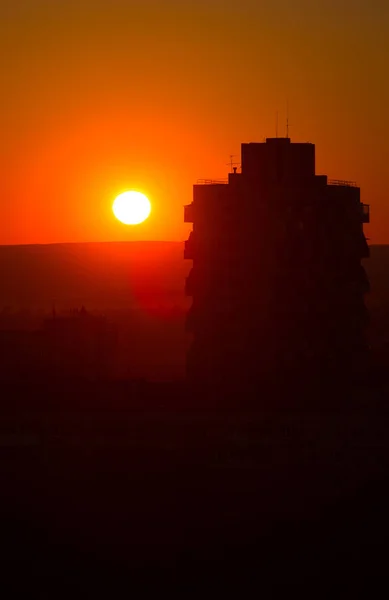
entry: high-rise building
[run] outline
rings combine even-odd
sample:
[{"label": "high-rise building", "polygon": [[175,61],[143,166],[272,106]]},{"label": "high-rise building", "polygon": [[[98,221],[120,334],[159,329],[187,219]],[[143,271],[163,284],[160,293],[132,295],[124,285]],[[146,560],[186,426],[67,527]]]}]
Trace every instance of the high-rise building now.
[{"label": "high-rise building", "polygon": [[288,138],[268,138],[264,143],[244,143],[241,147],[241,169],[234,168],[226,181],[202,180],[193,187],[193,202],[185,207],[185,222],[193,223],[193,230],[185,244],[184,257],[194,262],[186,282],[186,293],[194,298],[186,323],[193,337],[187,360],[188,377],[197,381],[218,382],[249,381],[271,375],[346,372],[364,360],[368,347],[366,332],[368,317],[363,295],[369,291],[369,283],[361,261],[370,255],[362,224],[369,222],[369,206],[360,202],[360,188],[353,182],[328,180],[327,176],[315,174],[315,145],[310,143],[294,143]]}]

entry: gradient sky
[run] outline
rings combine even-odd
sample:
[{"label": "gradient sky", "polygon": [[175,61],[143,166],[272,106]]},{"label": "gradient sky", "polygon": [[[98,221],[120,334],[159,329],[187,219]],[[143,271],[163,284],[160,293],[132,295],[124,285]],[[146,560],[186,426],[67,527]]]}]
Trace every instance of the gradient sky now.
[{"label": "gradient sky", "polygon": [[[276,110],[279,114],[279,135],[285,135],[286,102],[288,98],[291,140],[316,142],[317,172],[336,178],[355,180],[361,185],[362,201],[371,204],[372,224],[366,229],[373,243],[389,243],[389,210],[386,160],[389,154],[389,2],[385,0],[149,0],[2,0],[0,4],[0,50],[2,58],[1,97],[0,244],[139,239],[183,240],[189,229],[183,222],[183,205],[191,201],[192,185],[200,177],[226,177],[229,154],[240,154],[240,142],[259,141],[275,134]],[[153,205],[152,217],[143,225],[129,228],[114,220],[110,205],[117,194],[131,187],[147,193]]]}]

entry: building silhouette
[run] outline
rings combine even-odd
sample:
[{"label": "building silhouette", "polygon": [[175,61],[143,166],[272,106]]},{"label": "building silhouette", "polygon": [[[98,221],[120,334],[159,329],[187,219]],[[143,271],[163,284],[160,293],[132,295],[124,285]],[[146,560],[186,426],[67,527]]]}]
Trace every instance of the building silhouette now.
[{"label": "building silhouette", "polygon": [[44,321],[43,329],[46,345],[49,352],[49,367],[52,374],[57,377],[90,380],[109,379],[113,367],[112,362],[115,356],[116,334],[115,330],[105,317],[91,314],[83,306],[80,310],[76,309],[67,314],[57,316],[54,312],[53,317]]},{"label": "building silhouette", "polygon": [[187,374],[190,380],[225,383],[257,381],[261,377],[281,375],[303,378],[312,375],[346,374],[353,369],[359,369],[368,352],[366,332],[369,317],[363,300],[370,287],[361,260],[370,255],[362,224],[369,222],[369,206],[360,202],[360,188],[353,182],[328,180],[327,176],[315,174],[315,145],[310,143],[293,143],[287,138],[267,138],[264,143],[242,143],[241,148],[241,172],[235,167],[226,181],[199,180],[193,189],[193,202],[185,207],[184,221],[193,224],[193,230],[185,244],[184,257],[194,262],[186,282],[186,292],[193,300],[187,318],[187,329],[193,336],[187,359]]},{"label": "building silhouette", "polygon": [[36,330],[10,330],[0,331],[0,382],[60,380],[81,380],[88,381],[106,380],[112,377],[115,366],[117,338],[115,329],[104,316],[90,314],[83,306],[81,310],[75,309],[66,314],[56,314],[54,310],[52,317],[44,320],[41,327]]}]

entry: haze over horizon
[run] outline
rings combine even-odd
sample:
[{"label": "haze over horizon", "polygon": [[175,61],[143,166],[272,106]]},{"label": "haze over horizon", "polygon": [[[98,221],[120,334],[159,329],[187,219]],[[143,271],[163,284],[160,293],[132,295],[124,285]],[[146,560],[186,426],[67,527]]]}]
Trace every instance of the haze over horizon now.
[{"label": "haze over horizon", "polygon": [[[1,156],[0,244],[21,244],[131,240],[185,240],[189,229],[183,222],[183,205],[191,202],[193,182],[202,177],[226,177],[230,154],[239,155],[241,142],[258,141],[275,135],[277,110],[279,114],[279,135],[285,135],[286,104],[288,100],[291,140],[315,142],[317,171],[333,178],[357,181],[361,188],[361,201],[371,204],[372,224],[366,231],[373,244],[389,243],[389,208],[386,202],[386,159],[389,143],[389,86],[384,76],[388,59],[389,5],[383,0],[294,1],[281,0],[272,4],[252,0],[232,1],[126,0],[69,0],[59,3],[42,0],[4,0],[1,7],[0,50],[7,59],[2,65]],[[143,224],[130,228],[115,220],[110,207],[117,193],[133,188],[146,193],[152,204],[152,215]]]}]

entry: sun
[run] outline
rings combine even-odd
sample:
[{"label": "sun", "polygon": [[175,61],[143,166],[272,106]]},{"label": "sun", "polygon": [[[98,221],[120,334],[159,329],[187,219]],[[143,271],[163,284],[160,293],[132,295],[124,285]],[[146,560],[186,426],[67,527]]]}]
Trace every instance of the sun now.
[{"label": "sun", "polygon": [[151,211],[151,205],[147,197],[142,193],[135,191],[127,191],[117,196],[113,204],[112,209],[115,216],[118,220],[127,225],[137,225],[147,219]]}]

